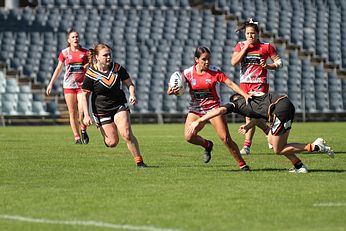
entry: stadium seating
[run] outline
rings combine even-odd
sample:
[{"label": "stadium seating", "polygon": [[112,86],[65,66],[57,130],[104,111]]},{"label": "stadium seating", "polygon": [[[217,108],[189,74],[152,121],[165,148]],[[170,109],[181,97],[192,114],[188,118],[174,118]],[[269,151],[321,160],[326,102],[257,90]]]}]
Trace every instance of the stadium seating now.
[{"label": "stadium seating", "polygon": [[[187,94],[182,97],[166,96],[167,80],[172,72],[186,68],[193,64],[193,53],[196,46],[203,45],[210,47],[212,52],[212,62],[223,70],[233,80],[239,84],[239,66],[235,68],[230,66],[230,56],[237,41],[244,38],[242,33],[236,33],[237,24],[252,17],[260,21],[260,27],[263,34],[270,33],[273,37],[288,42],[276,44],[285,66],[278,72],[269,72],[270,91],[288,94],[292,98],[299,112],[324,112],[328,111],[341,112],[346,111],[346,88],[345,80],[339,80],[335,73],[330,74],[321,64],[317,65],[310,61],[310,57],[316,57],[341,68],[346,68],[346,23],[340,23],[346,20],[346,4],[340,0],[279,0],[252,0],[215,0],[215,8],[224,14],[214,16],[211,10],[190,8],[188,0],[169,1],[155,0],[118,0],[114,1],[108,0],[97,1],[93,0],[41,0],[41,6],[36,9],[0,10],[0,62],[7,64],[10,68],[18,70],[21,76],[31,77],[34,84],[47,85],[56,65],[59,51],[66,47],[66,30],[72,27],[79,31],[81,43],[84,47],[91,47],[98,42],[104,42],[112,45],[114,59],[126,67],[137,86],[138,99],[140,103],[132,108],[132,112],[145,113],[179,113],[186,112]],[[38,99],[30,105],[22,103],[14,105],[6,102],[6,112],[16,111],[24,114],[30,112],[38,114],[52,113],[59,114],[58,108],[55,102],[45,103],[43,99]],[[7,78],[2,78],[0,73],[0,93],[10,92],[18,94],[31,92]],[[62,98],[62,75],[54,85],[54,90]],[[221,88],[222,99],[227,101],[230,92],[228,88]],[[298,51],[308,52],[311,56],[301,58]],[[289,50],[288,46],[296,47],[294,51]],[[226,22],[225,16],[234,19]]]}]

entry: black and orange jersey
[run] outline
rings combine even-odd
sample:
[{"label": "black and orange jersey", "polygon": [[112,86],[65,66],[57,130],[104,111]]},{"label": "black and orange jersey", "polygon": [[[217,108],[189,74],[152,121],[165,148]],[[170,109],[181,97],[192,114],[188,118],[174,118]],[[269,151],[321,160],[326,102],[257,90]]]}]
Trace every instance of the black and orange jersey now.
[{"label": "black and orange jersey", "polygon": [[238,94],[235,94],[230,97],[231,102],[223,106],[227,108],[227,113],[235,112],[244,116],[252,118],[262,118],[267,120],[271,122],[272,118],[274,114],[278,114],[289,113],[291,114],[292,110],[294,115],[294,108],[293,103],[291,107],[286,106],[291,103],[286,95],[280,95],[269,93],[259,96],[252,96],[252,99],[250,99],[248,104],[246,104],[245,98]]},{"label": "black and orange jersey", "polygon": [[117,63],[112,63],[112,67],[110,71],[106,73],[102,73],[98,71],[96,66],[90,66],[86,72],[84,81],[82,87],[83,91],[92,92],[91,102],[92,106],[92,110],[95,115],[103,115],[108,113],[116,109],[119,105],[126,104],[127,102],[125,94],[121,87],[121,82],[131,77],[129,76],[127,71],[124,67]]}]

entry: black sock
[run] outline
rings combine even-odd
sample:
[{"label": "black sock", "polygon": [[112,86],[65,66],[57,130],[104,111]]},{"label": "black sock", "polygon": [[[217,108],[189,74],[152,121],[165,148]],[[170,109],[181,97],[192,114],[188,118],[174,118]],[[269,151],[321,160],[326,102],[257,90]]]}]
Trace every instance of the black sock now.
[{"label": "black sock", "polygon": [[300,169],[303,165],[304,164],[300,161],[295,164],[294,163],[294,167],[297,169]]}]

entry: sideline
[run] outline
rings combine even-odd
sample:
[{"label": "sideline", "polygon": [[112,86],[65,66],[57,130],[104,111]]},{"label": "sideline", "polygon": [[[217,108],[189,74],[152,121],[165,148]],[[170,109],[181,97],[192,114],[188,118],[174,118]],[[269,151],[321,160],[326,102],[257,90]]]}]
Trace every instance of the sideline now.
[{"label": "sideline", "polygon": [[53,220],[41,218],[36,218],[26,217],[14,215],[8,215],[4,214],[6,215],[0,215],[0,219],[5,220],[10,220],[23,222],[38,223],[50,224],[65,225],[71,225],[90,226],[108,228],[118,229],[129,230],[133,230],[154,231],[181,231],[183,230],[164,228],[159,228],[148,226],[137,226],[125,224],[115,224],[96,221],[87,221],[73,220],[69,221],[59,220]]}]

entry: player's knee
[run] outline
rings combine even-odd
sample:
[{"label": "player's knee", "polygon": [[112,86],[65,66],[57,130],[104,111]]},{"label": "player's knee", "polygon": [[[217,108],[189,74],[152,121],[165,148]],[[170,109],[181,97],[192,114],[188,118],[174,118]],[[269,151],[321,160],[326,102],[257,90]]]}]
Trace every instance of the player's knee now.
[{"label": "player's knee", "polygon": [[184,137],[185,140],[190,143],[192,142],[192,139],[193,135],[187,134],[185,134]]},{"label": "player's knee", "polygon": [[104,142],[107,147],[113,148],[117,146],[119,142],[119,140],[115,139],[113,140],[108,140]]}]

